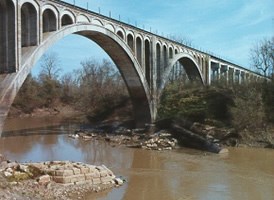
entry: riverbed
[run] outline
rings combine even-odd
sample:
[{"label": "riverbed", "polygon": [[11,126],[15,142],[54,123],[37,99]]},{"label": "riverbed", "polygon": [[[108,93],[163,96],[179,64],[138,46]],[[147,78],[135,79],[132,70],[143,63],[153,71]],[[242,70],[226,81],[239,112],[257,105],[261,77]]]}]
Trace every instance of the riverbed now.
[{"label": "riverbed", "polygon": [[159,200],[221,200],[274,200],[274,151],[270,149],[229,148],[229,154],[218,155],[185,148],[180,148],[170,151],[152,151],[134,148],[129,148],[122,146],[111,146],[107,142],[96,140],[85,141],[76,139],[69,138],[68,134],[79,128],[81,128],[85,125],[66,120],[66,121],[50,118],[46,119],[44,118],[14,119],[6,121],[4,137],[0,139],[0,152],[10,159],[20,162],[29,162],[59,160],[63,160],[78,161],[96,165],[105,165],[113,171],[116,175],[122,176],[127,182],[121,187],[95,194],[87,194],[85,199],[117,200],[121,199],[136,200],[156,199]]}]

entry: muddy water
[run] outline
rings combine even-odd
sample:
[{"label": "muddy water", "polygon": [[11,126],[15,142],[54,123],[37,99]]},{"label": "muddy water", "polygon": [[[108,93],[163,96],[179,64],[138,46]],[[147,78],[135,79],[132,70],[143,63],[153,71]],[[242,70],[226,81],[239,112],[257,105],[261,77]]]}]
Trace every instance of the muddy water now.
[{"label": "muddy water", "polygon": [[69,139],[66,134],[80,125],[66,122],[65,124],[57,120],[46,120],[38,119],[34,120],[15,120],[7,122],[6,131],[9,134],[30,133],[35,134],[30,136],[19,136],[5,137],[0,139],[0,153],[4,154],[10,159],[24,162],[29,161],[62,160],[67,160],[80,161],[97,165],[104,164],[113,170],[115,174],[123,176],[128,182],[121,187],[113,189],[96,195],[92,194],[87,195],[86,199],[117,200],[121,199],[136,200],[149,200],[153,199],[160,200],[231,200],[274,200],[274,150],[258,149],[231,148],[229,154],[225,155],[216,155],[188,149],[179,149],[174,151],[164,152],[150,151],[139,149],[131,149],[123,147],[113,147],[104,142],[98,141],[84,141]]}]

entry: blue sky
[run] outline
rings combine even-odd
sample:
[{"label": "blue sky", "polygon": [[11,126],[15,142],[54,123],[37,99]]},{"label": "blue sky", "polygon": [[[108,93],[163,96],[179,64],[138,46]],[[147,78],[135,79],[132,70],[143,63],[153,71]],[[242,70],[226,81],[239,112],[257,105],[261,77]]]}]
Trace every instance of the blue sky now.
[{"label": "blue sky", "polygon": [[[118,19],[120,14],[122,21],[135,25],[141,28],[145,27],[146,30],[152,29],[152,31],[164,36],[171,35],[189,38],[192,42],[194,46],[200,49],[212,52],[226,59],[245,67],[249,68],[250,64],[249,59],[249,50],[257,41],[263,38],[269,38],[274,35],[274,0],[75,0],[76,5],[87,9],[87,3],[90,10],[98,12],[100,6],[101,15],[109,15],[110,10],[113,18]],[[58,53],[64,73],[80,66],[80,61],[90,58],[108,58],[104,51],[94,43],[80,36],[71,35],[61,40],[48,50],[53,51]],[[73,3],[73,0],[64,0],[69,3]],[[36,72],[39,67],[35,67]]]}]

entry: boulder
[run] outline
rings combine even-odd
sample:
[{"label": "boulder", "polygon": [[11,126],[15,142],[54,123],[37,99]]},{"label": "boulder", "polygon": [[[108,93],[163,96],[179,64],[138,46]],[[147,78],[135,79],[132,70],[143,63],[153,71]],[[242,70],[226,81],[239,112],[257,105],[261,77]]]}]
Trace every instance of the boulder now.
[{"label": "boulder", "polygon": [[37,180],[37,181],[40,185],[44,185],[48,184],[51,180],[50,176],[48,175],[44,175],[40,176]]},{"label": "boulder", "polygon": [[13,176],[13,174],[7,171],[4,171],[4,175],[5,177],[9,177]]},{"label": "boulder", "polygon": [[1,162],[6,161],[6,159],[1,153],[0,156],[0,163],[3,163]]},{"label": "boulder", "polygon": [[119,186],[123,185],[123,180],[120,178],[115,178],[114,180],[116,185],[120,185]]}]

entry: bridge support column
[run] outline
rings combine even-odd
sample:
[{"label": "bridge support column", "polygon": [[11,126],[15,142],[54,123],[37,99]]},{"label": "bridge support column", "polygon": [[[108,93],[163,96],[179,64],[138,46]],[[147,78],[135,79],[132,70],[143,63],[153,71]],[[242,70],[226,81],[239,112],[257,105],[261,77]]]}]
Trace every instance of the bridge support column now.
[{"label": "bridge support column", "polygon": [[217,82],[220,82],[221,78],[221,64],[219,63],[217,63],[217,71],[216,69],[217,73]]},{"label": "bridge support column", "polygon": [[221,65],[221,69],[220,67],[221,73],[221,79],[224,83],[228,84],[228,66],[226,65]]},{"label": "bridge support column", "polygon": [[[2,83],[1,81],[1,86],[8,87],[9,87],[7,90],[1,91],[0,96],[0,138],[4,127],[4,123],[6,118],[8,115],[9,110],[16,95],[19,89],[17,86],[17,83],[19,82],[13,82],[12,85],[8,85],[10,84],[8,80],[7,83],[4,80]],[[14,73],[13,75],[10,76],[14,76]]]},{"label": "bridge support column", "polygon": [[245,72],[241,71],[241,83],[245,83],[246,79],[245,81]]},{"label": "bridge support column", "polygon": [[207,78],[208,82],[207,80],[208,85],[211,85],[211,65],[210,58],[208,58],[207,64],[206,68],[207,68],[206,72],[208,72],[206,74]]},{"label": "bridge support column", "polygon": [[1,137],[3,129],[4,129],[4,126],[5,120],[7,116],[9,109],[5,108],[7,107],[1,106],[0,109],[0,137]]}]

